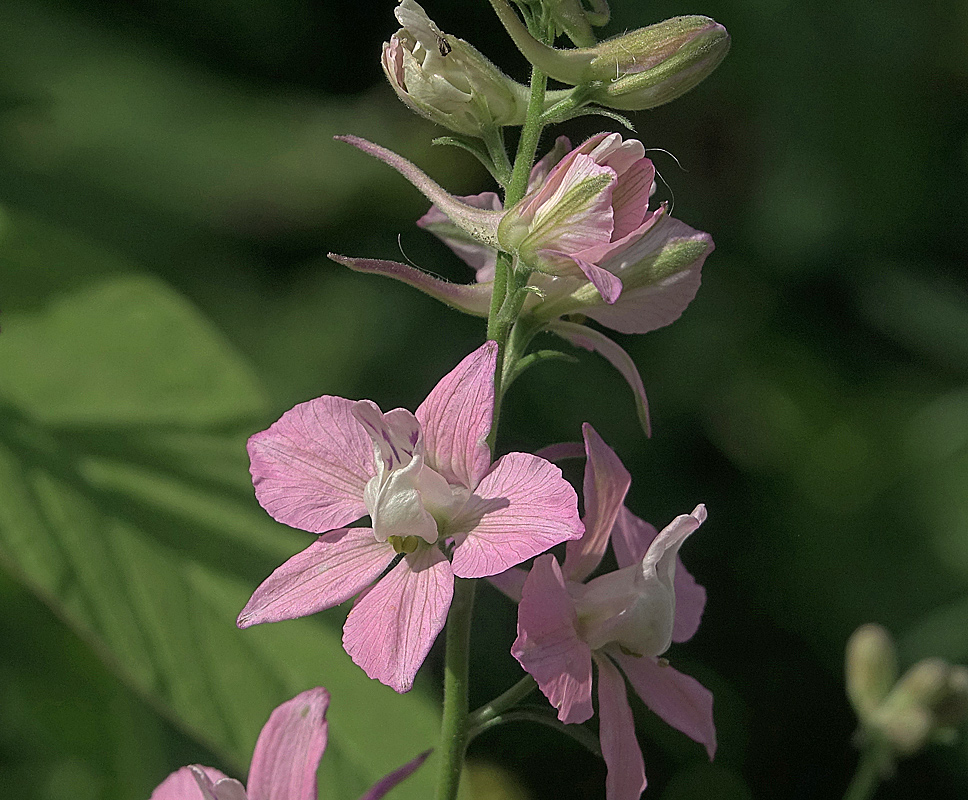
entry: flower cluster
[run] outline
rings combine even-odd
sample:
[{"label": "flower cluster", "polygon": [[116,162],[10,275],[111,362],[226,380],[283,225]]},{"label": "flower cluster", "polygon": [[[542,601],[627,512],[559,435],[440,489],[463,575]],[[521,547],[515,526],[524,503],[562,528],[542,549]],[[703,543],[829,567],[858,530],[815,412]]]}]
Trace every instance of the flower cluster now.
[{"label": "flower cluster", "polygon": [[[595,325],[628,334],[649,332],[677,320],[695,295],[713,239],[674,218],[665,203],[654,203],[656,171],[641,141],[605,131],[575,146],[563,135],[535,162],[538,137],[545,126],[586,112],[650,108],[691,88],[720,62],[730,43],[724,28],[706,17],[680,17],[598,44],[592,29],[608,21],[606,0],[517,0],[522,19],[506,0],[490,1],[513,41],[537,69],[530,88],[511,80],[472,45],[441,30],[414,0],[401,0],[395,12],[401,27],[384,46],[382,65],[395,94],[414,111],[453,132],[445,141],[471,151],[485,164],[503,191],[456,197],[401,155],[355,136],[336,137],[391,166],[411,182],[432,204],[416,225],[434,234],[473,269],[474,281],[454,285],[404,263],[330,255],[352,269],[400,280],[464,312],[488,319],[488,340],[440,380],[414,412],[328,395],[297,405],[247,443],[256,498],[273,519],[317,537],[258,586],[237,619],[240,627],[310,615],[356,598],[343,626],[344,649],[368,676],[405,693],[446,623],[465,633],[447,637],[447,690],[465,694],[445,703],[441,797],[454,798],[470,726],[466,705],[467,654],[450,657],[469,628],[473,579],[487,578],[518,603],[518,631],[511,652],[554,708],[561,724],[581,724],[592,717],[596,673],[601,751],[608,767],[608,800],[636,800],[647,784],[624,680],[661,719],[716,752],[711,692],[672,667],[665,656],[672,643],[691,639],[702,617],[706,594],[681,564],[680,547],[707,517],[703,504],[658,531],[625,508],[631,478],[616,454],[586,422],[583,447],[560,445],[534,453],[492,451],[501,402],[514,377],[542,355],[527,350],[542,330],[601,354],[619,370],[633,389],[642,426],[651,431],[644,388],[634,362]],[[277,709],[258,742],[249,783],[248,798],[308,798],[310,776],[325,746],[325,691],[316,689]],[[158,799],[243,800],[246,788],[204,767],[176,772],[156,793]],[[577,495],[553,460],[584,455],[584,515],[580,518]],[[514,166],[504,149],[503,126],[524,126]],[[386,779],[366,797],[376,797],[415,767],[417,760]],[[552,46],[557,35],[566,34],[577,47],[566,51]],[[547,91],[545,73],[573,88]],[[610,548],[618,568],[597,574]],[[548,551],[563,545],[563,561]]]}]

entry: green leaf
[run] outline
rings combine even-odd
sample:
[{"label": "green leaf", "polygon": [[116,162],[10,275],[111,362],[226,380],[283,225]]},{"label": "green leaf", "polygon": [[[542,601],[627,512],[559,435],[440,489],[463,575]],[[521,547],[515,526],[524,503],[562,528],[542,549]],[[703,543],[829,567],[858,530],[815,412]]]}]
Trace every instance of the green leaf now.
[{"label": "green leaf", "polygon": [[[436,741],[438,719],[427,698],[416,692],[402,696],[366,678],[341,649],[338,611],[241,632],[235,626],[236,615],[262,577],[313,539],[272,522],[253,499],[244,447],[246,436],[269,423],[258,380],[232,347],[182,298],[155,278],[115,273],[51,299],[42,310],[5,314],[0,356],[0,561],[46,603],[149,703],[225,760],[221,767],[243,778],[257,735],[273,707],[306,688],[324,684],[332,693],[330,741],[321,772],[322,796],[350,798]],[[397,790],[396,797],[427,797],[434,767],[427,765]],[[0,258],[8,256],[0,239]]]}]

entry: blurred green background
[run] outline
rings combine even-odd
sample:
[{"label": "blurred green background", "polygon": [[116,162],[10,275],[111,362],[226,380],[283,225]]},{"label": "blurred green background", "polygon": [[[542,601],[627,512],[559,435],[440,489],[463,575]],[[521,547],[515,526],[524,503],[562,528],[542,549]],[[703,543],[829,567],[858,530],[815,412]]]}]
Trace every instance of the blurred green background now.
[{"label": "blurred green background", "polygon": [[[4,0],[0,9],[0,603],[0,788],[21,800],[144,798],[171,769],[196,760],[242,776],[256,735],[272,706],[319,682],[333,691],[331,745],[323,763],[321,797],[357,797],[371,781],[434,742],[440,654],[433,653],[414,692],[404,697],[365,680],[338,646],[342,611],[239,633],[232,623],[249,591],[308,538],[269,521],[252,498],[243,441],[297,402],[327,393],[414,408],[441,375],[482,340],[483,327],[398,284],[353,274],[325,260],[325,253],[402,258],[454,280],[468,280],[468,269],[413,223],[427,204],[402,178],[330,137],[352,132],[402,152],[456,193],[491,188],[469,155],[428,144],[440,131],[409,114],[383,83],[379,46],[396,28],[391,0],[354,4],[320,0],[135,0],[130,3]],[[606,364],[589,355],[534,368],[512,390],[498,447],[508,451],[575,439],[587,420],[614,446],[634,476],[630,508],[659,525],[705,501],[711,517],[682,555],[710,596],[697,638],[670,651],[673,662],[715,690],[720,747],[716,761],[634,703],[653,798],[840,797],[854,767],[853,722],[842,688],[842,646],[856,625],[877,620],[897,635],[904,665],[929,654],[968,664],[968,299],[965,277],[968,207],[968,8],[962,2],[709,0],[700,5],[615,0],[608,35],[682,13],[707,13],[730,29],[734,49],[715,75],[674,104],[634,117],[641,140],[676,155],[652,154],[675,198],[675,216],[715,236],[701,292],[680,321],[652,335],[620,338],[640,367],[652,405],[654,439],[641,436],[626,386]],[[594,758],[549,730],[512,725],[483,735],[474,745],[477,798],[603,798],[604,769]],[[485,588],[475,629],[473,705],[485,702],[520,677],[509,654],[515,610]],[[963,741],[904,762],[882,798],[968,797],[968,745]],[[519,80],[527,74],[485,2],[425,2],[443,30],[470,40]],[[395,796],[426,797],[432,763]],[[566,127],[574,141],[601,127],[588,118]]]}]

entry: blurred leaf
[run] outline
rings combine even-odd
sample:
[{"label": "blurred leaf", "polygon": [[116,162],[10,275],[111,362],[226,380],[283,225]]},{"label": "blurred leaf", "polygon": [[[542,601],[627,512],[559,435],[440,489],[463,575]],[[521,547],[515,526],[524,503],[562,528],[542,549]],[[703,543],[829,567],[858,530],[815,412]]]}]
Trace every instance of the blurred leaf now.
[{"label": "blurred leaf", "polygon": [[[323,791],[350,797],[436,739],[436,718],[427,700],[416,692],[402,697],[365,677],[343,653],[334,614],[242,632],[235,629],[234,618],[261,577],[306,543],[306,538],[272,522],[253,501],[243,443],[264,407],[259,383],[241,358],[187,302],[155,278],[121,274],[101,278],[50,301],[45,309],[8,314],[0,347],[0,559],[152,704],[225,759],[224,769],[243,776],[257,734],[274,705],[313,685],[324,685],[333,692],[330,745],[323,763]],[[398,791],[399,797],[425,797],[434,772],[428,765]],[[36,267],[43,267],[43,246],[35,241]]]}]

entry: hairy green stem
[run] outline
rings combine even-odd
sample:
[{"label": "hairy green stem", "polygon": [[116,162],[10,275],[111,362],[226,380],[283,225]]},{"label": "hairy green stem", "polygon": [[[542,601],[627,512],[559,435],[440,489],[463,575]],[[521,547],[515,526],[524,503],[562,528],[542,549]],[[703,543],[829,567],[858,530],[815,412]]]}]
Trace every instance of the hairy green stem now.
[{"label": "hairy green stem", "polygon": [[439,748],[443,761],[438,779],[436,800],[456,800],[468,737],[468,699],[469,643],[476,579],[455,578],[455,590],[447,621],[444,690],[444,702],[441,737]]}]

